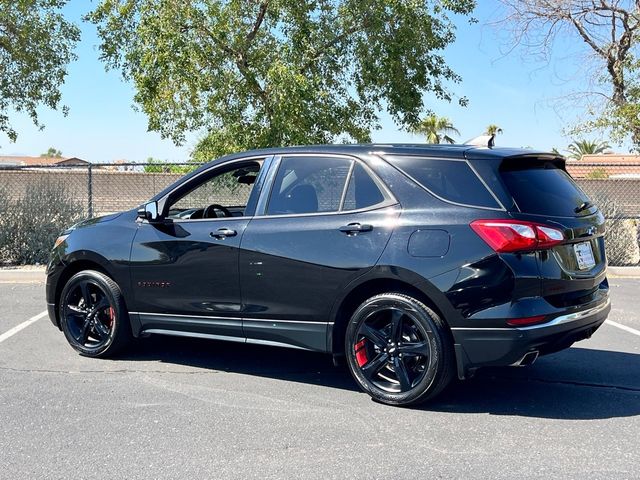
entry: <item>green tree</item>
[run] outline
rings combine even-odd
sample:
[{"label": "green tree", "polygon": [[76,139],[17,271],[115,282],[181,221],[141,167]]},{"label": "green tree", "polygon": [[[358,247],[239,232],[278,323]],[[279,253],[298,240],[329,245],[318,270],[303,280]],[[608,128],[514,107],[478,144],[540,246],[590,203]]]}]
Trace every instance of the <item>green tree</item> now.
[{"label": "green tree", "polygon": [[503,132],[502,128],[497,125],[493,124],[491,124],[486,127],[485,132],[486,135],[495,135],[503,133]]},{"label": "green tree", "polygon": [[96,24],[101,41],[99,53],[107,68],[118,69],[135,87],[135,102],[148,117],[148,128],[177,143],[184,142],[186,132],[203,130],[207,133],[194,151],[194,157],[202,160],[235,150],[278,145],[331,142],[343,138],[368,142],[372,129],[378,126],[378,113],[384,106],[398,124],[406,128],[416,125],[424,108],[424,92],[432,92],[440,99],[451,100],[453,96],[446,85],[460,79],[446,64],[442,50],[455,39],[451,15],[471,13],[475,0],[419,1],[391,0],[203,0],[186,2],[157,0],[102,0],[88,18]]},{"label": "green tree", "polygon": [[[17,137],[17,133],[10,124],[9,111],[23,112],[27,113],[36,126],[42,127],[38,119],[37,108],[42,105],[54,109],[58,108],[61,99],[60,88],[67,74],[66,68],[69,62],[76,58],[72,50],[81,37],[78,27],[65,20],[59,10],[66,4],[68,0],[0,0],[0,132],[4,133],[14,142]],[[65,115],[68,109],[63,106],[62,110]]]},{"label": "green tree", "polygon": [[594,154],[600,154],[605,152],[611,147],[608,143],[603,141],[601,142],[585,140],[575,140],[567,147],[568,157],[579,161],[583,155]]},{"label": "green tree", "polygon": [[165,160],[156,159],[152,157],[148,157],[145,164],[144,168],[144,172],[149,173],[187,173],[196,168],[197,168],[197,165],[187,165],[173,164]]},{"label": "green tree", "polygon": [[46,151],[48,152],[43,153],[40,155],[41,157],[56,158],[62,158],[62,153],[61,151],[54,148],[55,147],[51,147]]},{"label": "green tree", "polygon": [[445,143],[454,144],[455,140],[448,134],[456,135],[460,135],[460,133],[453,125],[447,117],[439,117],[435,115],[428,115],[420,121],[418,125],[411,129],[412,133],[424,135],[427,142],[432,144]]}]

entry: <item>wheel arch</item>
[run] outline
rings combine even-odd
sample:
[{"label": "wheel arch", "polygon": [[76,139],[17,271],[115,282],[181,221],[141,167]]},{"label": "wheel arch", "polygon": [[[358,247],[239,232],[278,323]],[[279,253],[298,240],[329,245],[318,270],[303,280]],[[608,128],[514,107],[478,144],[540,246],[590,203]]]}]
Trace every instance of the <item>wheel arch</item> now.
[{"label": "wheel arch", "polygon": [[58,277],[56,282],[54,294],[54,299],[56,323],[60,329],[59,307],[60,297],[63,289],[71,277],[81,271],[86,270],[94,270],[102,273],[118,283],[115,278],[108,265],[108,261],[103,257],[93,252],[82,251],[72,255],[65,259],[65,266]]},{"label": "wheel arch", "polygon": [[445,324],[449,329],[448,319],[455,315],[455,310],[444,294],[431,283],[413,272],[400,268],[386,268],[375,269],[344,290],[345,294],[335,302],[330,317],[333,322],[327,332],[327,351],[335,355],[344,355],[344,338],[347,324],[353,313],[362,302],[371,297],[382,293],[393,292],[402,293],[412,296],[434,310],[442,319]]}]

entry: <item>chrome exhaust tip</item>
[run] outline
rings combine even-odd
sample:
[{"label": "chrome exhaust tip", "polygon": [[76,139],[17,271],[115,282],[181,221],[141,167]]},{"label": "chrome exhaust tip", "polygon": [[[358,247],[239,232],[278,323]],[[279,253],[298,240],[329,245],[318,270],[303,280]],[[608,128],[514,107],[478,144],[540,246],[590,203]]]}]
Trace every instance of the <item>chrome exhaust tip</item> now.
[{"label": "chrome exhaust tip", "polygon": [[532,352],[527,352],[520,360],[512,364],[512,366],[516,366],[521,367],[532,365],[537,359],[539,355],[539,351],[530,351]]}]

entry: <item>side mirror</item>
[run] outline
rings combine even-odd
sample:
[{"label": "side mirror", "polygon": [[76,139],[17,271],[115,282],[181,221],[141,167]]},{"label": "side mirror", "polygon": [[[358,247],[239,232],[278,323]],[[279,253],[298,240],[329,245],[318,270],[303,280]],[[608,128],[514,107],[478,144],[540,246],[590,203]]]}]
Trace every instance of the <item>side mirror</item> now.
[{"label": "side mirror", "polygon": [[141,219],[146,220],[150,223],[156,222],[160,220],[160,216],[158,212],[158,207],[157,202],[149,202],[137,211],[137,217]]}]

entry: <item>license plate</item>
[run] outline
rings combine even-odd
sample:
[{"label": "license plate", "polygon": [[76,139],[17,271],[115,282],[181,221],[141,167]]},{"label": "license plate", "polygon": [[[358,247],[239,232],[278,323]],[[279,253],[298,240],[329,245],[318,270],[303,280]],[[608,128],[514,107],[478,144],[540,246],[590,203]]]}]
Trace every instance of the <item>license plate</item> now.
[{"label": "license plate", "polygon": [[591,268],[595,266],[595,261],[592,249],[590,242],[581,242],[583,243],[578,243],[573,246],[577,261],[578,267],[581,270],[586,270]]}]

